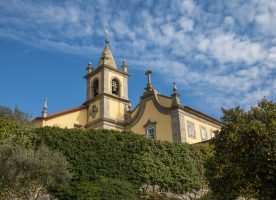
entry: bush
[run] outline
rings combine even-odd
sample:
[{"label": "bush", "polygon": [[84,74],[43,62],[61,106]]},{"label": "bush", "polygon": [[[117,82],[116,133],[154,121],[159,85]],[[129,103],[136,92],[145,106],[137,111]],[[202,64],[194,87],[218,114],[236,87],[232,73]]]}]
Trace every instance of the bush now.
[{"label": "bush", "polygon": [[35,145],[39,146],[44,143],[52,149],[61,151],[67,158],[71,165],[74,176],[69,188],[65,190],[55,190],[56,194],[58,194],[60,199],[75,199],[77,194],[81,194],[82,189],[79,187],[79,183],[88,183],[90,190],[97,188],[95,184],[102,177],[106,177],[111,180],[124,180],[130,183],[134,188],[138,189],[142,184],[155,185],[159,185],[164,190],[169,189],[176,192],[191,191],[189,190],[202,188],[206,186],[202,168],[204,160],[208,153],[202,155],[205,147],[202,147],[200,151],[188,144],[179,144],[150,140],[142,136],[128,132],[120,132],[109,130],[64,129],[53,127],[35,128],[36,137],[33,140]]},{"label": "bush", "polygon": [[80,200],[118,200],[116,199],[125,200],[135,200],[136,198],[136,192],[137,188],[136,188],[130,183],[124,180],[103,177],[93,182],[81,182],[78,186],[77,194],[77,198]]},{"label": "bush", "polygon": [[67,169],[68,168],[68,164],[64,156],[60,153],[51,151],[45,146],[41,146],[36,150],[20,145],[9,140],[5,140],[1,142],[0,151],[0,184],[1,192],[0,196],[4,198],[11,199],[36,199],[38,196],[47,191],[48,187],[55,187],[67,184],[71,176]]}]

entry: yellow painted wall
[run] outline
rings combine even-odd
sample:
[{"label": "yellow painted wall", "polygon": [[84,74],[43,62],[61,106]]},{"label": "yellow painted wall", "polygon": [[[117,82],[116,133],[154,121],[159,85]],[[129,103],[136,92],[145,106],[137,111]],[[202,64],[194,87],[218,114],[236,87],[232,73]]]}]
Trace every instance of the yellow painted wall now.
[{"label": "yellow painted wall", "polygon": [[[185,123],[185,127],[187,139],[187,143],[195,143],[203,141],[205,141],[201,139],[200,127],[202,127],[206,128],[208,140],[211,139],[211,130],[219,130],[219,127],[216,125],[212,125],[212,123],[210,122],[205,122],[198,119],[196,118],[198,117],[193,117],[185,115],[184,117]],[[188,136],[188,125],[187,127],[188,122],[192,122],[194,125],[195,132],[196,136],[196,138],[192,138]]]},{"label": "yellow painted wall", "polygon": [[43,126],[55,126],[63,128],[74,128],[74,124],[82,125],[86,125],[87,121],[87,108],[84,108],[84,109],[70,113],[59,116],[46,120],[44,120]]},{"label": "yellow painted wall", "polygon": [[172,100],[169,98],[168,98],[158,95],[158,99],[161,105],[165,107],[171,107],[172,104]]},{"label": "yellow painted wall", "polygon": [[111,99],[110,98],[108,102],[109,106],[109,117],[110,117],[116,120],[124,120],[124,117],[125,107],[124,103]]},{"label": "yellow painted wall", "polygon": [[143,126],[150,120],[153,122],[157,122],[156,127],[156,138],[157,140],[168,141],[172,142],[173,140],[172,136],[171,117],[170,115],[166,115],[159,112],[155,107],[152,100],[148,101],[147,101],[146,105],[145,110],[142,117],[141,118],[131,129],[134,133],[145,135],[145,130]]}]

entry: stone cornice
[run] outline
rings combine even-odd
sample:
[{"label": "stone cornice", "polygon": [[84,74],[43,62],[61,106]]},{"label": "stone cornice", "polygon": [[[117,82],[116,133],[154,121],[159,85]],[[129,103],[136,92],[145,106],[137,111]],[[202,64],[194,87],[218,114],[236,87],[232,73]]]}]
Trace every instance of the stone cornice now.
[{"label": "stone cornice", "polygon": [[129,76],[129,74],[118,70],[119,69],[116,69],[110,66],[105,64],[106,65],[102,65],[98,67],[90,73],[85,75],[84,78],[86,79],[90,78],[90,77],[95,75],[101,72],[102,69],[108,69],[114,72],[124,76]]},{"label": "stone cornice", "polygon": [[180,104],[179,108],[190,114],[194,115],[200,118],[213,123],[219,126],[222,126],[223,124],[222,122],[211,117],[205,114],[190,107],[186,106],[181,106]]},{"label": "stone cornice", "polygon": [[88,105],[80,105],[82,106],[75,107],[70,109],[55,113],[51,114],[46,117],[38,117],[34,120],[46,120],[61,116],[67,114],[77,111],[82,110],[88,107],[86,106]]},{"label": "stone cornice", "polygon": [[129,103],[129,100],[127,99],[122,98],[112,94],[106,93],[101,93],[99,94],[95,97],[83,103],[83,105],[88,105],[93,103],[97,101],[98,100],[99,100],[105,96],[115,99],[121,102]]},{"label": "stone cornice", "polygon": [[116,120],[104,117],[100,117],[102,118],[99,118],[90,122],[87,123],[85,127],[88,128],[91,126],[95,125],[93,124],[102,123],[104,121],[112,123],[116,125],[118,125],[118,127],[122,126],[124,127],[126,125],[125,122],[126,121]]},{"label": "stone cornice", "polygon": [[154,105],[159,112],[167,115],[171,115],[172,113],[173,112],[178,110],[179,109],[184,111],[201,119],[205,120],[214,124],[220,127],[224,124],[223,123],[201,112],[187,106],[178,105],[174,105],[170,107],[165,107],[160,104],[157,98],[157,97],[159,94],[154,91],[150,91],[152,92],[148,92],[140,98],[140,103],[136,106],[134,110],[130,111],[133,112],[137,109],[139,109],[138,110],[135,116],[131,119],[130,124],[132,126],[136,124],[142,116],[144,112],[146,106],[146,102],[150,100],[152,100]]}]

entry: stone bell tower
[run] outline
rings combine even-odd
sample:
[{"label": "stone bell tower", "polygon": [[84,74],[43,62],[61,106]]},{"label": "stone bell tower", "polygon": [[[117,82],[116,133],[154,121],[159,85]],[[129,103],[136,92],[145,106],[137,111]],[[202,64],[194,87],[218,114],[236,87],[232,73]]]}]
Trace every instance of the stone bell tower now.
[{"label": "stone bell tower", "polygon": [[86,102],[83,104],[88,106],[87,123],[87,128],[96,128],[115,129],[122,130],[125,128],[125,124],[124,117],[129,105],[128,92],[128,67],[126,61],[124,60],[120,69],[119,70],[114,59],[111,51],[109,47],[109,41],[107,36],[105,42],[105,46],[100,58],[98,65],[95,69],[92,65],[93,64],[89,63],[87,69],[87,73],[84,78],[87,80]]}]

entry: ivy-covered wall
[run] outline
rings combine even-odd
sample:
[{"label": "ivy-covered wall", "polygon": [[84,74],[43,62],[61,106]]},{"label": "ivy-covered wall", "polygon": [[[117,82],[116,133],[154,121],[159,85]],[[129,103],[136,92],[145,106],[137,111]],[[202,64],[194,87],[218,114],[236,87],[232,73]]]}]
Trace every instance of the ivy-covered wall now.
[{"label": "ivy-covered wall", "polygon": [[72,180],[68,187],[64,188],[53,188],[53,191],[58,195],[60,199],[75,199],[79,197],[75,195],[81,194],[84,200],[86,194],[88,195],[98,190],[93,190],[99,181],[109,179],[112,181],[101,181],[99,183],[104,184],[114,183],[114,180],[122,181],[122,185],[130,186],[127,191],[137,191],[142,184],[157,185],[164,191],[169,190],[178,193],[206,187],[207,183],[204,177],[204,171],[203,162],[213,153],[207,144],[193,145],[163,142],[146,139],[144,136],[140,136],[129,132],[121,132],[106,130],[63,129],[54,127],[45,127],[32,130],[35,132],[33,139],[34,146],[38,146],[43,143],[54,150],[58,150],[64,154],[71,165],[71,170],[74,175]]}]

